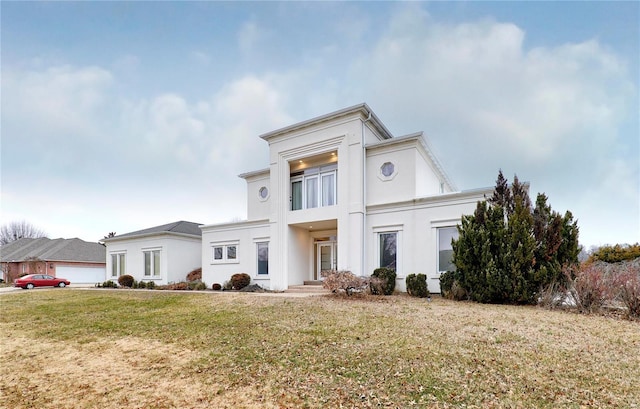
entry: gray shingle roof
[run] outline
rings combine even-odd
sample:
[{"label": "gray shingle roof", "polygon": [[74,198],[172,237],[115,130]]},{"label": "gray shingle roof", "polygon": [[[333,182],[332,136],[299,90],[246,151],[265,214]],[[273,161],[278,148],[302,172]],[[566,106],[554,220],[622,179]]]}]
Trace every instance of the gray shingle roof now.
[{"label": "gray shingle roof", "polygon": [[179,221],[172,223],[153,227],[124,234],[118,235],[110,239],[104,239],[105,242],[112,240],[131,237],[161,233],[173,233],[191,235],[201,237],[203,233],[199,227],[202,223],[196,223],[185,221]]},{"label": "gray shingle roof", "polygon": [[106,250],[104,246],[99,243],[86,242],[77,238],[70,239],[28,238],[23,238],[18,240],[4,245],[0,247],[0,259],[2,262],[23,261],[27,259],[34,258],[45,261],[62,261],[93,262],[106,263]]}]

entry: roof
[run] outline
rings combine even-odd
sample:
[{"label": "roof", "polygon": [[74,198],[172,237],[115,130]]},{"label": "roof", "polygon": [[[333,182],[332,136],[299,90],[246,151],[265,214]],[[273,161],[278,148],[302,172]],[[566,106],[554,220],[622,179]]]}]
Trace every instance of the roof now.
[{"label": "roof", "polygon": [[239,175],[237,176],[244,179],[248,179],[256,176],[260,176],[264,175],[268,176],[270,171],[270,168],[267,168],[259,170],[256,171],[248,172]]},{"label": "roof", "polygon": [[366,103],[362,103],[323,115],[282,128],[260,135],[260,138],[267,140],[273,137],[301,129],[310,126],[359,112],[364,116],[366,121],[372,125],[380,134],[385,139],[389,139],[393,137],[391,133]]},{"label": "roof", "polygon": [[193,236],[202,237],[202,232],[199,226],[203,224],[185,221],[178,221],[171,223],[123,234],[115,236],[114,237],[102,240],[103,242],[115,241],[119,239],[130,238],[163,234],[169,234]]},{"label": "roof", "polygon": [[17,262],[24,261],[28,259],[37,259],[45,261],[60,261],[91,262],[106,263],[106,249],[102,244],[98,243],[86,242],[77,238],[70,239],[28,238],[23,238],[4,245],[0,249],[0,260],[3,262]]}]

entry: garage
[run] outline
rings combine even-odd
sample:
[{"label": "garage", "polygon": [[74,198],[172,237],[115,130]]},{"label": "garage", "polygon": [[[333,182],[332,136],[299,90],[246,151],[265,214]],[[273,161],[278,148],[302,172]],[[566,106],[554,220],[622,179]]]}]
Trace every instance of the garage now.
[{"label": "garage", "polygon": [[67,278],[72,284],[91,284],[102,283],[105,279],[106,271],[105,267],[89,267],[85,266],[81,267],[69,266],[57,266],[55,275],[58,277]]}]

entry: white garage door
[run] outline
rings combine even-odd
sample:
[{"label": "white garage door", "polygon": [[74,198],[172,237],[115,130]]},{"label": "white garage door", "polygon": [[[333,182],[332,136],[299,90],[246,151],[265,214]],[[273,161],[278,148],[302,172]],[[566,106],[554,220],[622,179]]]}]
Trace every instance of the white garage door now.
[{"label": "white garage door", "polygon": [[56,266],[56,276],[68,279],[73,284],[93,284],[105,282],[106,267],[82,267],[60,266]]}]

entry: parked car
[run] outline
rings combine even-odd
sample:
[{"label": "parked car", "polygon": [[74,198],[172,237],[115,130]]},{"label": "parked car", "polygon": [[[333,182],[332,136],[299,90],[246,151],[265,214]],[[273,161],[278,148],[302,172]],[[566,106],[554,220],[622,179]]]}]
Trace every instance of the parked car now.
[{"label": "parked car", "polygon": [[66,279],[58,277],[54,277],[49,275],[39,274],[30,274],[19,278],[14,281],[14,287],[20,287],[24,289],[31,289],[35,287],[47,286],[60,287],[64,287],[69,285],[70,281]]}]

